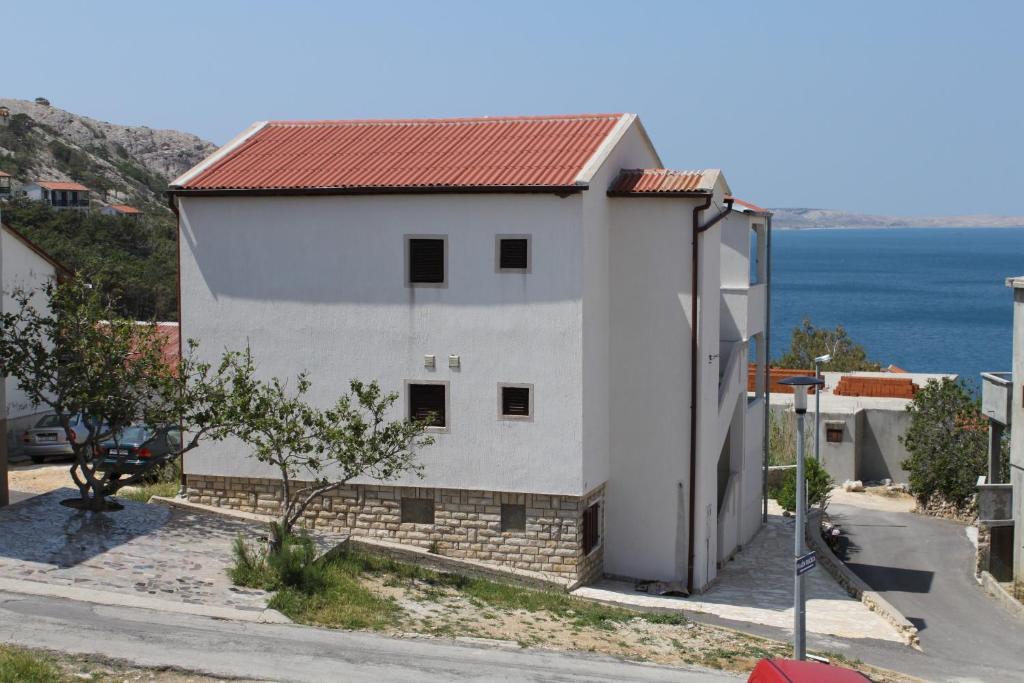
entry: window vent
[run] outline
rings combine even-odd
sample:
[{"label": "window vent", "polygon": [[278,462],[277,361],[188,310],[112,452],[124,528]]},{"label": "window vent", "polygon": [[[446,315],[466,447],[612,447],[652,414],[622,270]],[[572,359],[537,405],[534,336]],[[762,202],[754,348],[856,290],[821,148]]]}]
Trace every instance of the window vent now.
[{"label": "window vent", "polygon": [[527,270],[529,267],[529,246],[527,238],[503,238],[499,240],[499,268],[503,270]]},{"label": "window vent", "polygon": [[446,427],[446,384],[414,384],[410,383],[408,387],[409,395],[409,417],[414,420],[427,420],[430,427]]},{"label": "window vent", "polygon": [[593,551],[598,545],[600,541],[600,503],[594,503],[585,510],[583,517],[583,549],[585,556]]},{"label": "window vent", "polygon": [[445,240],[438,238],[409,238],[408,243],[408,263],[409,267],[408,278],[410,284],[445,284]]},{"label": "window vent", "polygon": [[527,387],[503,386],[502,389],[502,413],[504,416],[523,417],[529,417],[531,413],[530,398],[530,389]]},{"label": "window vent", "polygon": [[503,504],[501,507],[501,531],[521,531],[525,530],[525,506],[520,504]]},{"label": "window vent", "polygon": [[401,523],[434,524],[434,501],[430,499],[407,498],[403,497],[401,500]]}]

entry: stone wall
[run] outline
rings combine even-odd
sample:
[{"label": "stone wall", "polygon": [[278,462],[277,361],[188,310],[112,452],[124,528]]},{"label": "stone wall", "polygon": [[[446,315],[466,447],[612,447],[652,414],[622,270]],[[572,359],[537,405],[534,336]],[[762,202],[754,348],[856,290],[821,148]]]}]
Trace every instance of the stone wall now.
[{"label": "stone wall", "polygon": [[[583,514],[589,505],[603,500],[603,485],[582,497],[467,490],[371,485],[350,485],[338,489],[310,505],[303,519],[303,525],[388,540],[430,549],[444,556],[473,559],[554,575],[574,583],[589,581],[601,575],[603,566],[603,504],[600,517],[600,542],[588,555],[583,553]],[[279,511],[281,500],[281,482],[267,479],[210,476],[190,474],[187,479],[187,496],[190,501],[252,512],[274,514]],[[401,522],[401,498],[430,499],[434,504],[434,524]],[[502,504],[521,505],[525,508],[525,525],[523,530],[501,531]]]}]

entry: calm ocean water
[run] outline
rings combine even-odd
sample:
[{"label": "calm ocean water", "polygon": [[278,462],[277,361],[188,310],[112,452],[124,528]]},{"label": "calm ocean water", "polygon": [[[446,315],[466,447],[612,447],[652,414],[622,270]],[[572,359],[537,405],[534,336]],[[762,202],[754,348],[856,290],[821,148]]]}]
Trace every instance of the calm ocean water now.
[{"label": "calm ocean water", "polygon": [[980,371],[1010,369],[1011,355],[1012,294],[1003,284],[1007,276],[1024,275],[1024,229],[944,229],[774,230],[772,237],[773,297],[772,306],[772,356],[778,356],[789,344],[792,329],[806,316],[816,325],[832,327],[842,323],[854,340],[865,346],[870,358],[917,372],[952,372],[978,385]]}]

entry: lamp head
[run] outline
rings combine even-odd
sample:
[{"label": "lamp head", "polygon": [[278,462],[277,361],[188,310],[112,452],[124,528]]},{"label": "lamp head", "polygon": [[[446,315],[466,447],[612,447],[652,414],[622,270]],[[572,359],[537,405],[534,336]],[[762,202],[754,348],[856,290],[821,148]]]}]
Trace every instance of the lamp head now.
[{"label": "lamp head", "polygon": [[817,363],[828,363],[832,361],[832,354],[826,354],[817,357],[813,360]]},{"label": "lamp head", "polygon": [[779,384],[793,387],[794,393],[794,408],[797,414],[803,415],[806,411],[807,405],[807,396],[808,388],[812,386],[819,387],[824,385],[824,381],[813,376],[797,375],[779,380]]}]

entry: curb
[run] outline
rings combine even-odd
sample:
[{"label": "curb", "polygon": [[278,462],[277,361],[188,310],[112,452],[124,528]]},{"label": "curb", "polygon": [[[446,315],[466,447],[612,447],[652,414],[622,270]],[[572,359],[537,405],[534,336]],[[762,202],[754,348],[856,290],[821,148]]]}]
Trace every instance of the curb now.
[{"label": "curb", "polygon": [[229,508],[225,508],[191,502],[185,499],[173,497],[151,496],[149,502],[192,511],[210,513],[242,520],[266,523],[277,521],[277,516],[257,514]]},{"label": "curb", "polygon": [[996,599],[1009,613],[1019,618],[1024,619],[1024,605],[1010,594],[989,572],[983,570],[978,578],[979,582],[989,595]]},{"label": "curb", "polygon": [[809,547],[816,552],[818,560],[840,585],[853,597],[859,600],[870,609],[878,613],[902,635],[908,645],[916,649],[921,650],[918,629],[908,620],[890,603],[877,592],[873,590],[859,577],[848,568],[845,563],[835,556],[817,531],[820,527],[822,510],[809,510],[805,534]]},{"label": "curb", "polygon": [[278,611],[268,608],[260,610],[249,610],[236,608],[184,603],[144,596],[132,595],[79,587],[54,585],[34,581],[4,578],[0,577],[0,591],[18,594],[58,598],[107,606],[129,607],[233,621],[256,623],[288,624],[293,622]]}]

